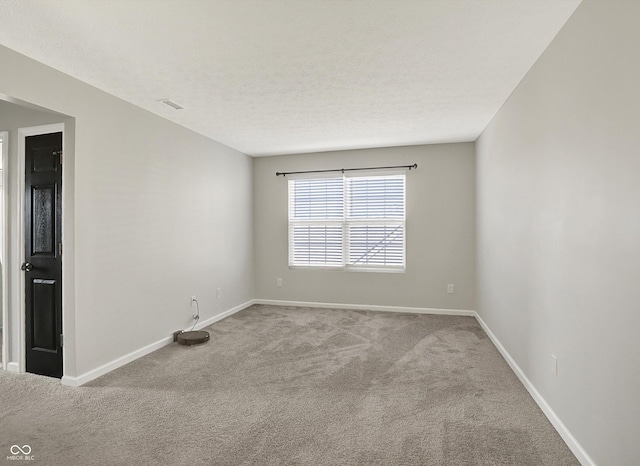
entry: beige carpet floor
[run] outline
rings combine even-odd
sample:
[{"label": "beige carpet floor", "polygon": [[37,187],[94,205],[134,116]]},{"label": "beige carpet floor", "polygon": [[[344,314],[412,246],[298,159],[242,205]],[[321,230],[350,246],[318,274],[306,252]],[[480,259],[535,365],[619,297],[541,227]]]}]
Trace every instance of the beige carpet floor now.
[{"label": "beige carpet floor", "polygon": [[58,380],[0,371],[0,463],[17,464],[4,459],[12,444],[29,445],[35,458],[30,464],[63,465],[534,465],[570,465],[579,464],[473,318],[465,317],[279,307],[256,305],[210,326],[211,341],[201,346],[185,347],[172,344],[79,388],[62,387]]}]

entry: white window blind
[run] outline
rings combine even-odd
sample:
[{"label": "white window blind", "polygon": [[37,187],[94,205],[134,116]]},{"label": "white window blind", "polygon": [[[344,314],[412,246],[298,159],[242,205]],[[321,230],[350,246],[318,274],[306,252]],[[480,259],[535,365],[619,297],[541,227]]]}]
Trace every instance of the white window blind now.
[{"label": "white window blind", "polygon": [[338,177],[294,179],[289,180],[289,266],[365,269],[405,269],[405,174],[380,173],[366,176],[354,176],[342,175]]}]

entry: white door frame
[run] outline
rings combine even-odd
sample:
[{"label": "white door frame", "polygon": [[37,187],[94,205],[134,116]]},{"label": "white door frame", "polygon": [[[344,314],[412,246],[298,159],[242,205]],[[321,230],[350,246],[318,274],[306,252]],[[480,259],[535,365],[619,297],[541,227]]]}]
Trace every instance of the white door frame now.
[{"label": "white door frame", "polygon": [[[25,274],[19,271],[19,265],[25,263],[25,227],[24,223],[25,195],[25,163],[26,137],[57,132],[62,132],[64,149],[65,123],[46,125],[18,129],[17,192],[17,239],[16,243],[18,248],[18,263],[15,268],[19,276],[19,280],[14,280],[12,290],[18,297],[19,332],[18,338],[20,351],[17,371],[22,373],[26,371],[26,332],[25,315],[26,311],[25,294]],[[62,225],[64,226],[64,211],[65,199],[63,186],[62,193],[62,200],[60,208],[62,209]],[[65,310],[63,299],[62,316],[62,326],[64,330]],[[63,377],[65,373],[65,348],[63,344]],[[61,232],[64,245],[64,227]],[[63,271],[64,269],[64,258],[63,260]],[[60,288],[64,291],[64,286]]]},{"label": "white door frame", "polygon": [[0,217],[2,220],[2,242],[0,246],[2,250],[2,256],[0,272],[2,277],[2,300],[1,304],[2,308],[2,348],[0,348],[2,359],[2,368],[6,370],[8,361],[8,353],[7,349],[9,332],[8,331],[9,316],[8,315],[8,291],[7,268],[6,266],[9,255],[8,238],[9,224],[7,204],[8,196],[7,190],[8,188],[8,155],[9,133],[3,130],[0,134],[0,139],[2,139],[2,152],[0,156],[2,160],[2,184],[1,188],[2,196],[2,202],[0,205]]}]

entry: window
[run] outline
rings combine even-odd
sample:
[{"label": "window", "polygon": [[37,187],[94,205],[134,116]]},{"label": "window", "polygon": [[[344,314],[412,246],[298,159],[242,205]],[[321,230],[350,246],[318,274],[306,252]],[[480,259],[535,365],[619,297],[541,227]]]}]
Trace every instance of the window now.
[{"label": "window", "polygon": [[289,265],[293,267],[308,267],[359,270],[405,270],[405,173],[379,172],[368,176],[341,175],[337,177],[289,179]]}]

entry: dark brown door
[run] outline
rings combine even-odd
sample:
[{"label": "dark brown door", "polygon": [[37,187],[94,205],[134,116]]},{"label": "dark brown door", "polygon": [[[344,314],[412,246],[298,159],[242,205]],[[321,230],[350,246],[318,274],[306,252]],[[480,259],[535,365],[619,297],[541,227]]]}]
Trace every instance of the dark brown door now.
[{"label": "dark brown door", "polygon": [[21,266],[25,274],[26,324],[26,371],[58,378],[62,377],[62,282],[61,237],[62,133],[49,134],[26,137],[25,170],[25,263]]}]

